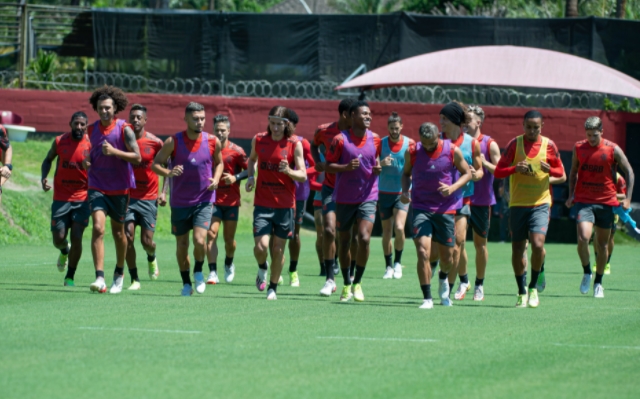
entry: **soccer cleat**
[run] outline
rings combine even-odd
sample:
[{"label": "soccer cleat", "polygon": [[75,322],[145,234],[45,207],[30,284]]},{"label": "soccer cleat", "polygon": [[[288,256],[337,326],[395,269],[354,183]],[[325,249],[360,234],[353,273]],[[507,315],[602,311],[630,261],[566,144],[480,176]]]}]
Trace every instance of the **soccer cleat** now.
[{"label": "soccer cleat", "polygon": [[202,272],[195,272],[194,275],[195,289],[198,294],[202,294],[205,292],[206,286],[205,280]]},{"label": "soccer cleat", "polygon": [[110,294],[120,294],[123,288],[123,276],[121,275],[114,278],[112,285],[109,291]]},{"label": "soccer cleat", "polygon": [[284,281],[282,275],[280,275],[278,281],[278,285],[282,285]]},{"label": "soccer cleat", "polygon": [[193,294],[193,290],[191,285],[189,284],[185,284],[184,283],[183,288],[181,291],[181,295],[184,296],[190,296]]},{"label": "soccer cleat", "polygon": [[267,270],[259,269],[258,268],[258,273],[256,279],[256,286],[259,291],[264,291],[266,287],[266,278]]},{"label": "soccer cleat", "polygon": [[300,285],[300,283],[297,271],[295,272],[289,272],[290,283],[289,285],[293,287],[299,287]]},{"label": "soccer cleat", "polygon": [[483,286],[479,285],[481,286],[475,286],[474,291],[474,295],[473,300],[476,301],[480,301],[484,300],[484,297]]},{"label": "soccer cleat", "polygon": [[536,289],[541,293],[545,290],[546,286],[546,282],[545,273],[543,270],[542,272],[540,272],[536,286]]},{"label": "soccer cleat", "polygon": [[138,291],[138,290],[143,287],[141,286],[139,281],[133,280],[133,281],[127,290],[132,291]]},{"label": "soccer cleat", "polygon": [[153,262],[148,262],[148,268],[149,278],[152,280],[157,280],[157,279],[159,275],[159,269],[157,261],[157,257]]},{"label": "soccer cleat", "polygon": [[65,278],[64,281],[64,286],[67,287],[75,287],[75,285],[74,280],[69,278]]},{"label": "soccer cleat", "polygon": [[432,309],[433,307],[433,300],[431,299],[425,299],[424,298],[423,303],[419,308],[420,309]]},{"label": "soccer cleat", "polygon": [[515,308],[526,308],[527,306],[527,294],[522,294],[524,295],[518,295],[517,301],[515,306],[517,307]]},{"label": "soccer cleat", "polygon": [[461,282],[459,285],[458,289],[454,295],[455,300],[463,300],[465,297],[466,293],[470,288],[470,284]]},{"label": "soccer cleat", "polygon": [[393,270],[393,277],[394,279],[398,279],[402,278],[402,265],[399,263],[395,263]]},{"label": "soccer cleat", "polygon": [[[340,267],[338,263],[339,262],[335,262],[333,267],[334,271],[334,276],[338,276],[340,272]],[[325,274],[326,276],[326,273]]]},{"label": "soccer cleat", "polygon": [[[62,272],[66,271],[68,263],[68,253],[65,255],[61,253],[60,252],[57,263],[57,267],[59,272]],[[68,242],[67,249],[69,251],[71,247],[69,243]]]},{"label": "soccer cleat", "polygon": [[610,263],[608,263],[605,265],[604,274],[606,275],[610,275],[611,271]]},{"label": "soccer cleat", "polygon": [[528,297],[528,307],[533,308],[537,308],[539,304],[538,292],[536,288],[532,288],[529,292]]},{"label": "soccer cleat", "polygon": [[277,296],[275,291],[273,289],[269,289],[267,295],[267,300],[277,300]]},{"label": "soccer cleat", "polygon": [[327,296],[325,297],[331,296],[331,294],[337,290],[337,286],[333,280],[326,280],[325,284],[321,290],[320,291],[320,295],[323,296]]},{"label": "soccer cleat", "polygon": [[353,285],[353,294],[354,300],[358,302],[362,302],[365,300],[361,285],[361,284],[358,283]]},{"label": "soccer cleat", "polygon": [[388,266],[386,269],[385,273],[382,278],[385,279],[392,279],[394,274],[394,270],[393,268]]},{"label": "soccer cleat", "polygon": [[340,297],[340,301],[342,302],[346,302],[350,300],[353,296],[351,289],[352,286],[350,285],[346,285],[348,286],[344,286]]},{"label": "soccer cleat", "polygon": [[217,284],[219,283],[219,279],[216,271],[211,271],[208,276],[207,281],[206,279],[206,284],[213,285]]},{"label": "soccer cleat", "polygon": [[583,294],[588,294],[590,287],[592,276],[591,274],[584,274],[583,277],[580,287],[580,292]]},{"label": "soccer cleat", "polygon": [[444,301],[445,298],[448,299],[450,294],[448,281],[447,279],[441,280],[443,279],[439,279],[439,291],[438,289],[440,299]]},{"label": "soccer cleat", "polygon": [[602,284],[594,284],[594,298],[604,298],[604,290]]},{"label": "soccer cleat", "polygon": [[233,263],[229,266],[226,266],[225,264],[225,280],[227,283],[231,283],[233,280],[235,276],[235,266]]},{"label": "soccer cleat", "polygon": [[90,290],[93,292],[104,293],[108,290],[107,289],[105,282],[103,278],[97,278],[95,282],[90,285]]}]

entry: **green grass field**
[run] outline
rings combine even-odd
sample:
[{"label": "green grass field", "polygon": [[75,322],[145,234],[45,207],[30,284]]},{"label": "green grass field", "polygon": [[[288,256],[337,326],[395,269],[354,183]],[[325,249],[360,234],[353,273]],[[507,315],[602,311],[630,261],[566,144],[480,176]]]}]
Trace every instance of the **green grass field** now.
[{"label": "green grass field", "polygon": [[[518,396],[613,398],[636,397],[640,387],[637,377],[640,363],[640,306],[638,300],[637,246],[618,246],[612,262],[612,274],[605,277],[605,300],[579,294],[580,270],[574,246],[548,245],[547,252],[548,285],[538,309],[514,309],[516,284],[509,263],[510,245],[490,244],[491,259],[486,282],[486,300],[475,304],[469,297],[450,308],[436,307],[430,311],[418,310],[422,298],[414,268],[416,256],[411,245],[404,256],[405,276],[400,280],[384,280],[379,238],[372,244],[372,259],[363,280],[365,303],[339,303],[337,294],[327,299],[317,295],[323,283],[312,247],[313,237],[306,233],[300,266],[301,288],[280,287],[277,301],[269,302],[254,286],[256,269],[250,235],[242,233],[235,262],[238,270],[235,283],[207,287],[206,293],[189,298],[179,297],[181,284],[174,258],[174,242],[166,240],[159,241],[160,280],[151,283],[144,275],[142,291],[115,295],[90,293],[88,287],[93,278],[88,242],[76,278],[78,288],[62,288],[62,275],[55,267],[56,251],[47,245],[3,246],[0,274],[0,354],[0,398],[143,397],[313,397],[449,397],[454,395],[489,398]],[[107,244],[107,266],[115,262],[111,242]]]}]

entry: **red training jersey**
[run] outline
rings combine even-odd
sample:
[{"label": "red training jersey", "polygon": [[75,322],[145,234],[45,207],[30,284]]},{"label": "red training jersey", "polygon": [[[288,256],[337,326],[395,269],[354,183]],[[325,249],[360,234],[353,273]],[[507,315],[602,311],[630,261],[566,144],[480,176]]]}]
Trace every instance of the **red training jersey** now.
[{"label": "red training jersey", "polygon": [[[318,147],[324,144],[325,150],[325,156],[329,149],[334,138],[341,133],[338,127],[338,122],[334,122],[332,123],[324,124],[319,126],[314,136],[313,140],[313,144]],[[323,184],[331,188],[335,188],[335,174],[331,173],[325,173],[325,179]]]},{"label": "red training jersey", "polygon": [[163,146],[163,142],[153,134],[145,131],[140,139],[137,140],[141,156],[141,162],[137,165],[132,165],[137,188],[131,189],[130,193],[131,199],[146,200],[156,200],[158,197],[159,177],[151,169],[154,160],[156,155]]},{"label": "red training jersey", "polygon": [[55,138],[56,144],[56,154],[58,158],[54,178],[54,194],[53,198],[55,201],[74,202],[81,202],[87,200],[88,180],[88,171],[84,169],[82,162],[89,154],[91,146],[88,136],[86,134],[79,140],[73,140],[71,133],[66,133]]},{"label": "red training jersey", "polygon": [[7,132],[4,126],[0,125],[0,157],[2,156],[3,152],[7,150],[10,146],[10,145]]},{"label": "red training jersey", "polygon": [[578,160],[578,172],[574,195],[574,202],[609,205],[614,206],[618,206],[616,183],[614,179],[616,172],[614,152],[616,144],[603,138],[598,146],[591,146],[587,140],[580,141],[574,146],[575,155]]},{"label": "red training jersey", "polygon": [[[225,146],[221,149],[221,153],[223,161],[223,173],[236,175],[243,170],[247,169],[247,157],[243,149],[239,146],[228,140]],[[228,186],[222,179],[216,191],[216,198],[215,205],[224,206],[241,206],[240,195],[240,181]]]},{"label": "red training jersey", "polygon": [[257,164],[258,170],[258,175],[256,186],[254,205],[272,208],[295,208],[295,191],[296,187],[293,180],[285,174],[278,171],[279,167],[280,161],[287,160],[291,168],[294,168],[294,153],[295,147],[298,141],[296,137],[284,138],[278,141],[274,141],[268,132],[262,132],[255,135],[255,150],[258,156]]}]

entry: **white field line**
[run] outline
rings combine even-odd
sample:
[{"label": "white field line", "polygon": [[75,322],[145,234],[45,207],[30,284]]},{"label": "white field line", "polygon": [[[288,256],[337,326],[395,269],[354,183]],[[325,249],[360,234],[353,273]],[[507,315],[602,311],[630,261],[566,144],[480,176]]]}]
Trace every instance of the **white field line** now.
[{"label": "white field line", "polygon": [[351,337],[329,336],[317,336],[316,339],[324,339],[347,340],[370,341],[382,341],[405,342],[419,342],[423,343],[432,342],[437,342],[437,340],[431,339],[413,339],[391,338],[384,338],[362,337]]},{"label": "white field line", "polygon": [[93,327],[78,327],[78,329],[87,330],[111,331],[123,331],[146,332],[170,333],[187,334],[199,334],[203,332],[201,331],[176,330],[149,329],[131,328],[115,328]]},{"label": "white field line", "polygon": [[597,345],[575,344],[568,344],[554,343],[553,346],[570,347],[590,348],[609,349],[625,349],[640,350],[640,346],[624,346],[602,345]]}]

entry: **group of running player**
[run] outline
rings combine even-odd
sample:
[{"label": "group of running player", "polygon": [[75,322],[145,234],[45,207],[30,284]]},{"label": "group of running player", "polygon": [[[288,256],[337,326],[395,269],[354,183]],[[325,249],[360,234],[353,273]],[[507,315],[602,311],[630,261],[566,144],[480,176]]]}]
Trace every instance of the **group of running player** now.
[{"label": "group of running player", "polygon": [[[214,135],[204,132],[206,116],[204,106],[189,102],[183,115],[187,128],[163,142],[145,129],[147,109],[138,103],[130,107],[128,122],[115,117],[129,105],[125,95],[119,88],[104,86],[93,93],[89,101],[100,118],[91,125],[83,111],[71,115],[70,132],[56,137],[42,165],[42,189],[51,190],[47,177],[57,157],[51,227],[54,246],[61,251],[56,266],[65,273],[64,286],[72,286],[82,251],[82,235],[92,217],[91,247],[96,279],[90,286],[91,291],[106,293],[103,238],[108,215],[116,249],[116,265],[109,293],[122,292],[125,261],[132,280],[129,290],[140,290],[134,242],[136,225],[141,227],[141,244],[147,255],[149,275],[155,281],[159,274],[154,236],[158,206],[165,206],[166,187],[170,187],[171,231],[176,238],[176,255],[183,284],[182,295],[203,294],[207,284],[219,284],[217,265],[219,230],[222,224],[225,253],[224,278],[229,284],[235,278],[234,252],[240,202],[240,182],[244,179],[246,192],[255,191],[253,218],[254,255],[258,265],[256,287],[274,301],[284,265],[285,245],[289,242],[289,285],[300,286],[297,264],[300,251],[300,229],[307,200],[315,190],[313,200],[320,274],[327,277],[319,295],[330,297],[337,290],[336,277],[341,272],[344,281],[339,301],[364,301],[362,278],[369,259],[371,236],[377,212],[381,215],[383,231],[384,279],[401,279],[406,220],[410,221],[418,258],[417,273],[423,295],[422,309],[432,308],[431,280],[438,267],[438,295],[442,305],[452,306],[450,296],[457,276],[461,279],[453,299],[462,300],[470,289],[465,246],[468,225],[472,226],[476,269],[473,300],[484,300],[484,280],[488,261],[487,240],[494,197],[493,178],[509,178],[513,268],[518,288],[517,307],[537,307],[546,283],[544,275],[545,242],[552,199],[549,185],[563,183],[567,178],[555,143],[542,135],[543,117],[537,110],[524,114],[523,133],[510,141],[501,157],[498,144],[480,131],[486,115],[480,107],[451,102],[440,110],[440,128],[428,121],[419,127],[417,143],[403,134],[402,118],[394,112],[388,119],[388,137],[381,138],[370,130],[372,116],[368,103],[345,98],[338,106],[338,121],[317,127],[312,143],[295,134],[298,116],[293,110],[278,105],[269,112],[267,130],[254,136],[249,157],[229,139],[231,128],[229,118],[218,114],[213,119]],[[615,207],[629,208],[635,177],[623,150],[603,137],[602,120],[591,116],[585,123],[586,140],[579,141],[574,148],[567,205],[577,207],[578,250],[584,271],[580,292],[589,293],[592,276],[588,246],[595,223],[596,264],[593,294],[603,298],[602,278],[608,263]],[[629,189],[622,192],[616,176],[618,166],[626,176]],[[527,245],[532,246],[530,281],[527,288]],[[210,272],[206,280],[202,271],[206,255]],[[189,254],[190,240],[193,244],[193,271]],[[159,176],[163,176],[169,185],[159,185]]]}]

